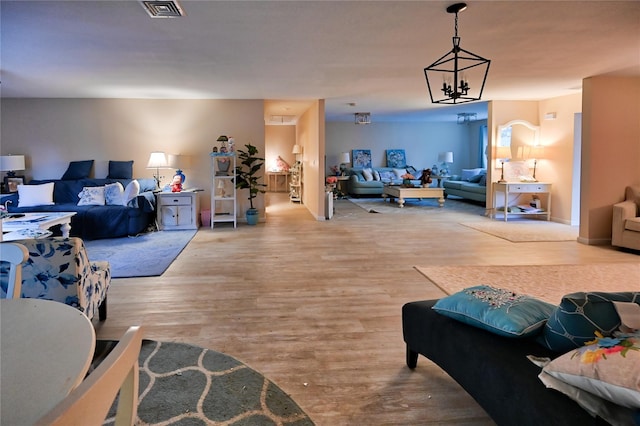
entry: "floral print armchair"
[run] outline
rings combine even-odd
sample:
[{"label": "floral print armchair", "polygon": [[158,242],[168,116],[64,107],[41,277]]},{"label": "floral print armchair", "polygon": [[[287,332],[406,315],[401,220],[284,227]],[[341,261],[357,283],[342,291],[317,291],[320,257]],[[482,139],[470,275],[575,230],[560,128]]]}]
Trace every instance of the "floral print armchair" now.
[{"label": "floral print armchair", "polygon": [[[111,281],[111,275],[109,263],[105,261],[90,261],[82,239],[75,237],[67,238],[57,237],[19,240],[18,242],[26,246],[29,253],[29,259],[23,264],[22,273],[22,298],[35,298],[59,301],[76,308],[85,313],[90,320],[98,313],[101,321],[105,320],[107,315],[107,291]],[[6,292],[7,280],[3,264],[0,276],[0,293],[3,297]]]}]

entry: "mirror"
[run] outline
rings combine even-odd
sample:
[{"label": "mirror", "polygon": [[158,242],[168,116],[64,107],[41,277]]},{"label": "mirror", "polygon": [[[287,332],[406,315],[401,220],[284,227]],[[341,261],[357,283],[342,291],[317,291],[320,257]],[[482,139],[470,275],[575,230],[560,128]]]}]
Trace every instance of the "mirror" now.
[{"label": "mirror", "polygon": [[512,120],[505,124],[498,126],[498,137],[497,146],[511,146],[512,159],[517,159],[521,160],[527,158],[531,147],[539,144],[539,139],[540,127],[532,124],[524,120]]}]

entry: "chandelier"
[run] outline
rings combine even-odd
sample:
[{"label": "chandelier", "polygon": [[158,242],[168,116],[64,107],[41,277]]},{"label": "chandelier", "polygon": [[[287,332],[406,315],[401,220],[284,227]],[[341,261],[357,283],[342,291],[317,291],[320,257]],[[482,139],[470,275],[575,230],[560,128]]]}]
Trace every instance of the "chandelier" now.
[{"label": "chandelier", "polygon": [[371,114],[368,112],[358,112],[354,114],[355,125],[356,124],[370,124],[371,122]]},{"label": "chandelier", "polygon": [[432,103],[455,104],[475,101],[481,99],[488,72],[490,61],[460,47],[460,38],[458,34],[458,13],[466,9],[467,5],[463,3],[457,3],[447,7],[446,12],[455,14],[455,34],[453,38],[453,49],[448,52],[424,70],[428,88]]}]

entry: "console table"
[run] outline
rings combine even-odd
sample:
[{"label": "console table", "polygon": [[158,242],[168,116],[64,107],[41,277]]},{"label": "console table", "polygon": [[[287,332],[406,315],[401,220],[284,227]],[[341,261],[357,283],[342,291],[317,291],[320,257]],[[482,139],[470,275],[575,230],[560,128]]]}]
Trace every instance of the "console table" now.
[{"label": "console table", "polygon": [[267,192],[288,192],[289,188],[290,178],[290,172],[267,172]]},{"label": "console table", "polygon": [[[503,204],[504,216],[504,222],[508,221],[508,215],[545,215],[548,221],[550,220],[551,206],[551,183],[537,182],[493,182],[493,194],[494,200],[492,212],[492,217],[495,217],[497,211],[496,207],[499,193],[503,194],[504,206]],[[509,212],[509,194],[521,195],[526,193],[533,194],[541,194],[546,195],[546,210],[523,211],[515,212]]]}]

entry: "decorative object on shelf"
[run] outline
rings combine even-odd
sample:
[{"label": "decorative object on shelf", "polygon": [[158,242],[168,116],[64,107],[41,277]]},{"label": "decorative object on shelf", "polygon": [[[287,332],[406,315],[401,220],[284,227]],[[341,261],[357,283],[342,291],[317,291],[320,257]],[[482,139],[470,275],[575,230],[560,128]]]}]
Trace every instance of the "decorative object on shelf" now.
[{"label": "decorative object on shelf", "polygon": [[[447,13],[455,14],[455,31],[452,50],[424,69],[425,76],[432,103],[455,104],[480,100],[483,90],[491,61],[475,54],[460,47],[460,38],[458,34],[458,13],[468,8],[466,3],[456,3],[446,8]],[[433,92],[440,84],[443,97],[436,99]]]},{"label": "decorative object on shelf", "polygon": [[445,176],[449,175],[449,164],[453,164],[453,152],[440,152],[438,155],[438,160],[441,164],[439,176]]},{"label": "decorative object on shelf", "polygon": [[496,150],[496,158],[500,160],[501,160],[501,177],[499,181],[497,182],[501,183],[505,183],[506,181],[504,178],[504,165],[505,161],[511,158],[511,147],[509,146],[498,146]]},{"label": "decorative object on shelf", "polygon": [[390,150],[386,150],[386,155],[387,167],[398,168],[406,168],[406,155],[404,149],[392,149]]},{"label": "decorative object on shelf", "polygon": [[[218,167],[216,174],[220,176],[227,176],[229,173],[230,159],[225,156],[218,156],[216,160]],[[217,141],[221,143],[220,149],[216,151],[214,146],[214,153],[218,152],[222,154],[228,153],[227,143],[229,140],[228,136],[222,135],[218,137]]]},{"label": "decorative object on shelf", "polygon": [[217,186],[218,192],[218,196],[221,197],[225,197],[226,192],[225,189],[224,181],[223,180],[219,180]]},{"label": "decorative object on shelf", "polygon": [[368,112],[356,112],[354,115],[355,124],[370,124],[371,122],[371,114]]},{"label": "decorative object on shelf", "polygon": [[180,182],[183,188],[186,180],[186,176],[182,169],[190,166],[190,157],[185,155],[173,155],[169,154],[167,156],[169,167],[176,169],[175,176],[180,176],[182,182]]},{"label": "decorative object on shelf", "polygon": [[182,190],[182,178],[180,174],[176,174],[173,178],[171,185],[171,192],[181,192]]},{"label": "decorative object on shelf", "polygon": [[422,174],[420,178],[421,183],[423,187],[429,187],[429,186],[432,182],[431,176],[432,172],[432,170],[427,168],[422,171]]},{"label": "decorative object on shelf", "polygon": [[353,165],[354,168],[372,168],[372,161],[371,150],[352,149]]},{"label": "decorative object on shelf", "polygon": [[341,176],[345,176],[348,163],[350,163],[350,157],[348,152],[342,152],[340,155],[339,159],[340,165],[339,167]]},{"label": "decorative object on shelf", "polygon": [[258,149],[250,143],[245,145],[246,150],[237,150],[240,161],[240,165],[237,166],[235,171],[236,179],[235,185],[237,189],[249,189],[249,194],[248,199],[250,202],[250,208],[246,213],[246,220],[249,225],[256,225],[258,221],[258,210],[253,207],[253,199],[260,193],[265,193],[265,189],[261,189],[267,185],[257,182],[260,178],[260,170],[264,164],[264,158],[258,157]]},{"label": "decorative object on shelf", "polygon": [[533,173],[532,178],[533,176],[533,181],[537,181],[536,177],[536,173],[537,161],[543,157],[544,153],[544,147],[541,145],[536,145],[531,148],[530,156],[533,160],[534,162]]},{"label": "decorative object on shelf", "polygon": [[161,169],[165,169],[169,168],[168,160],[166,154],[163,152],[151,152],[147,166],[148,169],[156,169],[156,172],[153,176],[156,181],[157,188],[160,188],[161,179],[165,176],[160,176],[159,171]]},{"label": "decorative object on shelf", "polygon": [[25,169],[25,159],[24,155],[8,155],[4,156],[0,156],[0,172],[6,172],[6,175],[3,181],[2,193],[8,192],[9,193],[17,192],[17,185],[24,184],[24,176],[16,176],[16,171],[20,171]]}]

